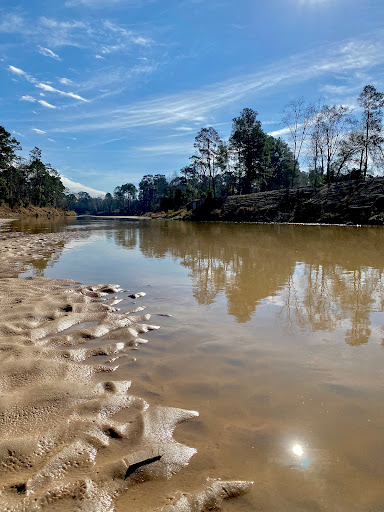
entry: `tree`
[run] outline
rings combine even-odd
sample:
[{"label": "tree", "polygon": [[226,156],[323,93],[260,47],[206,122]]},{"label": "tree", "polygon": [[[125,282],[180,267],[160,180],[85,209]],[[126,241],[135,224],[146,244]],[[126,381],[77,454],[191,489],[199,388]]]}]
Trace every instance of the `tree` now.
[{"label": "tree", "polygon": [[128,203],[128,208],[130,211],[132,204],[132,202],[136,199],[137,193],[137,189],[134,184],[130,183],[126,183],[128,184],[123,184],[120,188],[120,192],[123,198],[123,209],[124,207],[124,199],[127,199]]},{"label": "tree", "polygon": [[119,208],[124,209],[124,200],[125,198],[122,186],[116,186],[114,190],[114,196],[116,200],[117,206]]},{"label": "tree", "polygon": [[343,146],[343,142],[347,136],[353,123],[349,108],[343,105],[337,106],[338,105],[329,106],[325,105],[321,109],[315,116],[311,134],[311,141],[315,174],[315,181],[317,185],[318,168],[319,158],[321,161],[321,176],[326,175],[326,180],[328,183],[334,179],[339,177],[341,169],[340,165],[336,165],[336,160]]},{"label": "tree", "polygon": [[219,148],[222,142],[216,129],[212,127],[202,128],[196,136],[194,146],[198,153],[193,157],[195,164],[201,169],[204,176],[208,176],[208,193],[212,190],[213,195],[215,198],[215,178],[217,171],[217,160],[219,153]]},{"label": "tree", "polygon": [[[348,169],[351,178],[360,178],[362,177],[360,165],[361,150],[363,146],[363,138],[361,132],[354,130],[347,134],[347,135],[341,142],[335,165],[336,165],[336,176],[339,177],[343,169]],[[350,168],[352,164],[352,169]]]},{"label": "tree", "polygon": [[23,174],[19,166],[14,165],[16,157],[16,151],[22,150],[21,149],[19,142],[6,131],[4,127],[0,126],[0,202],[6,202],[11,206],[13,206],[19,202],[22,194],[24,179]]},{"label": "tree", "polygon": [[292,181],[292,177],[295,168],[293,154],[287,143],[282,140],[281,138],[275,139],[271,136],[271,142],[272,146],[271,151],[271,165],[272,173],[268,181],[268,188],[273,189],[288,188]]},{"label": "tree", "polygon": [[104,207],[107,213],[111,213],[113,209],[113,199],[112,195],[108,192],[105,194],[104,201]]},{"label": "tree", "polygon": [[144,212],[151,211],[155,194],[154,177],[150,174],[143,176],[143,177],[139,184],[139,201],[140,199],[142,209]]},{"label": "tree", "polygon": [[221,170],[220,189],[220,196],[232,195],[234,192],[235,182],[235,178],[229,166],[229,156],[228,147],[225,142],[221,142],[218,147],[216,162],[217,168]]},{"label": "tree", "polygon": [[77,194],[78,204],[77,210],[78,212],[83,214],[88,213],[90,213],[94,211],[93,206],[93,200],[91,196],[86,192],[82,191]]},{"label": "tree", "polygon": [[311,125],[315,116],[315,107],[311,104],[306,104],[304,97],[290,102],[284,107],[282,120],[288,129],[294,160],[294,167],[292,177],[291,186],[293,186],[293,181],[297,173],[299,163],[299,159],[302,152],[303,146],[309,134]]},{"label": "tree", "polygon": [[21,150],[20,144],[10,133],[6,131],[4,127],[0,126],[0,172],[4,170],[11,165],[16,156],[15,152]]},{"label": "tree", "polygon": [[383,149],[384,139],[382,135],[382,109],[384,106],[384,94],[377,91],[374,86],[368,85],[365,86],[358,99],[359,106],[363,109],[361,132],[362,138],[362,144],[360,156],[360,173],[365,178],[367,174],[369,155],[374,159],[379,155],[383,157]]},{"label": "tree", "polygon": [[239,187],[245,193],[251,193],[253,183],[257,180],[261,181],[265,176],[264,172],[266,168],[265,154],[266,136],[261,127],[261,122],[257,119],[258,113],[250,108],[244,108],[239,117],[233,119],[232,131],[229,142],[230,148],[237,159],[237,166],[239,177],[244,170],[244,182],[242,187],[240,182]]},{"label": "tree", "polygon": [[65,206],[65,202],[64,187],[62,183],[58,172],[48,164],[44,164],[41,159],[41,150],[36,147],[30,152],[30,157],[28,161],[16,157],[16,151],[21,149],[18,141],[14,138],[2,127],[0,127],[0,203],[6,202],[12,207],[19,205],[27,205],[30,203],[36,206],[48,206],[61,207]]}]

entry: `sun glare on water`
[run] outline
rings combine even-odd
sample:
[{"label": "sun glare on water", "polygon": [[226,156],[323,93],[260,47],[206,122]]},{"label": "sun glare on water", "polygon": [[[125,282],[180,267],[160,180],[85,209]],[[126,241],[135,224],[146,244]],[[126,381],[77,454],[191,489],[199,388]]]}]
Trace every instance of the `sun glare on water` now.
[{"label": "sun glare on water", "polygon": [[292,451],[295,455],[300,457],[303,456],[304,452],[304,451],[301,445],[297,444],[295,444],[292,449]]}]

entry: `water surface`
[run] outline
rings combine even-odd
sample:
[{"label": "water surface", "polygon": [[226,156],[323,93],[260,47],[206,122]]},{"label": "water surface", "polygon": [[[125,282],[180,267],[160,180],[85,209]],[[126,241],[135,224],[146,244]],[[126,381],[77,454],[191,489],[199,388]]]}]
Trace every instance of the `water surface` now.
[{"label": "water surface", "polygon": [[[133,380],[132,392],[153,403],[198,410],[201,416],[179,427],[174,435],[178,440],[198,449],[189,466],[168,482],[147,482],[119,499],[117,510],[147,510],[176,488],[190,491],[210,478],[255,480],[252,494],[225,505],[228,511],[253,510],[287,512],[345,511],[378,512],[384,511],[384,410],[383,406],[384,338],[384,229],[376,228],[205,223],[201,224],[166,221],[140,221],[87,218],[53,225],[12,223],[12,230],[47,230],[90,229],[89,236],[66,245],[60,257],[37,262],[26,275],[70,278],[86,283],[116,283],[133,291],[145,291],[148,295],[136,303],[145,304],[161,330],[148,335],[149,343],[138,350],[136,362],[122,359],[117,377]],[[128,308],[132,301],[126,300],[119,306]],[[156,316],[170,313],[172,317]]]}]

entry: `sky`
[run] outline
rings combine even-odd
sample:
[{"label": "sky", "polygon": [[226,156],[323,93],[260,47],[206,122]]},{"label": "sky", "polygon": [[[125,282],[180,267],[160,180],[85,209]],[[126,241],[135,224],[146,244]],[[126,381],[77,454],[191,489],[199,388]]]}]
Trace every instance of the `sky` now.
[{"label": "sky", "polygon": [[195,135],[203,126],[214,126],[223,138],[229,138],[233,119],[246,107],[257,110],[265,132],[285,137],[281,111],[287,103],[300,97],[329,104],[344,104],[356,109],[358,96],[364,86],[370,84],[384,92],[384,2],[379,0],[77,0],[1,0],[0,7],[0,123],[20,141],[25,157],[35,145],[42,150],[42,159],[60,172],[64,183],[71,191],[85,190],[93,195],[112,192],[117,185],[130,182],[138,184],[144,174],[173,174],[189,163]]}]

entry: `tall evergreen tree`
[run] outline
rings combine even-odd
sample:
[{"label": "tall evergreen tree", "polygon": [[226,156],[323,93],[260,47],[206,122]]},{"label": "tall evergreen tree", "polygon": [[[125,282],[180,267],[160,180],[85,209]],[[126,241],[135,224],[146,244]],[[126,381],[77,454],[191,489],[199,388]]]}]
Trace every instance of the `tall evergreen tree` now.
[{"label": "tall evergreen tree", "polygon": [[261,127],[261,122],[257,119],[258,113],[250,108],[244,108],[239,117],[233,119],[232,131],[229,143],[234,155],[236,155],[238,160],[237,166],[244,171],[244,181],[241,188],[243,193],[250,193],[255,182],[263,179],[266,167],[265,154],[266,136]]}]

